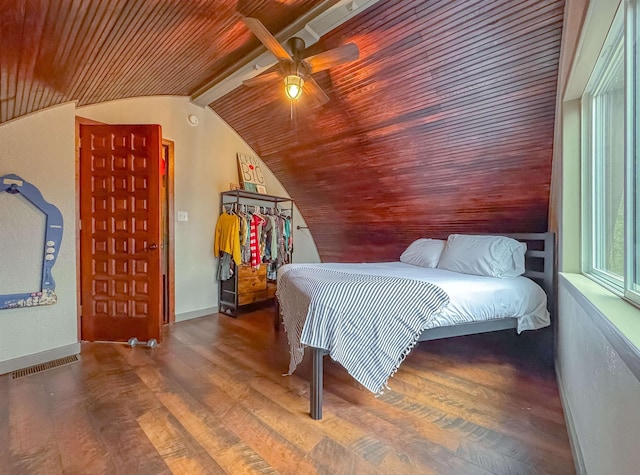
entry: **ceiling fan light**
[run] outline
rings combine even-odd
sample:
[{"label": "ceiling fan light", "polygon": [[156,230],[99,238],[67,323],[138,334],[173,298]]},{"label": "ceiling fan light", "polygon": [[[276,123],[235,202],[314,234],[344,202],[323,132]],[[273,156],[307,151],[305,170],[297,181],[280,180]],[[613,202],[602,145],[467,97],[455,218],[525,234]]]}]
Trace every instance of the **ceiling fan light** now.
[{"label": "ceiling fan light", "polygon": [[284,78],[285,88],[285,92],[288,98],[292,100],[298,99],[301,95],[304,82],[303,78],[297,75],[289,75]]}]

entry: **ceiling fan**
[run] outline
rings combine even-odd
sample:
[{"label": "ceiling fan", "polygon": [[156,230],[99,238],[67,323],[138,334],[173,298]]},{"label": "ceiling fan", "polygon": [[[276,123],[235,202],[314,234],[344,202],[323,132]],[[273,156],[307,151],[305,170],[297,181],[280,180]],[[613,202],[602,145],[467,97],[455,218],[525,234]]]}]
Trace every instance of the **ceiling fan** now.
[{"label": "ceiling fan", "polygon": [[327,102],[329,98],[316,81],[312,78],[311,74],[328,69],[334,66],[358,59],[360,53],[356,44],[350,43],[304,58],[305,43],[301,38],[293,37],[287,41],[291,54],[284,48],[259,20],[246,16],[243,21],[246,25],[263,44],[278,60],[278,65],[250,79],[243,81],[246,86],[253,86],[280,79],[284,79],[285,91],[288,98],[292,100],[300,98],[303,92],[309,95],[321,105]]}]

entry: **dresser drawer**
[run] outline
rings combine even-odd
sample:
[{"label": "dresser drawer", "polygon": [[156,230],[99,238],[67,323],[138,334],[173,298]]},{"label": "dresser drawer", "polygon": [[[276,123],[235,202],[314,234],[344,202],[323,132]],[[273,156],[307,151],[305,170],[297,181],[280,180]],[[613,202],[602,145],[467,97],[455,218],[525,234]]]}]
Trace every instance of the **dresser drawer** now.
[{"label": "dresser drawer", "polygon": [[266,275],[257,275],[253,277],[238,278],[238,293],[243,294],[249,292],[253,292],[267,289],[267,284]]},{"label": "dresser drawer", "polygon": [[245,265],[237,267],[238,273],[238,279],[253,277],[258,276],[266,276],[267,266],[263,264],[257,269],[250,266],[245,266]]},{"label": "dresser drawer", "polygon": [[262,301],[267,299],[267,290],[260,290],[260,291],[241,293],[238,296],[238,305],[245,305],[256,302]]}]

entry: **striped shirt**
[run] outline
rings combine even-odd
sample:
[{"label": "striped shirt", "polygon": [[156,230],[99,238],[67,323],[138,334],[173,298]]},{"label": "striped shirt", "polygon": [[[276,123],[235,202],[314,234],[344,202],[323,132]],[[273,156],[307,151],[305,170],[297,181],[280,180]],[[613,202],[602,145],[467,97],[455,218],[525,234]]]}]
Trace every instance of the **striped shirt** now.
[{"label": "striped shirt", "polygon": [[260,267],[262,261],[262,257],[259,244],[260,233],[259,231],[260,227],[265,221],[264,219],[256,214],[254,214],[250,222],[250,239],[251,261],[251,266],[256,268]]}]

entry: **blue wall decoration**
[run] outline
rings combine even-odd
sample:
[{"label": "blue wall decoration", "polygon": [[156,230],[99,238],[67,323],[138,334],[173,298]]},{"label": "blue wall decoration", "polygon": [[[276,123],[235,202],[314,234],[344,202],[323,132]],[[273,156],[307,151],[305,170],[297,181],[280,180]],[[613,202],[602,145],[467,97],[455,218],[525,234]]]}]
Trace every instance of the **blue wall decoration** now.
[{"label": "blue wall decoration", "polygon": [[41,289],[35,292],[4,295],[0,294],[0,309],[15,308],[54,304],[58,301],[55,292],[55,282],[52,275],[52,270],[57,258],[63,234],[63,220],[62,215],[58,208],[46,201],[38,189],[15,174],[0,176],[0,193],[5,192],[12,194],[20,193],[23,197],[41,211],[46,216],[45,235],[43,245],[45,251],[43,255]]}]

